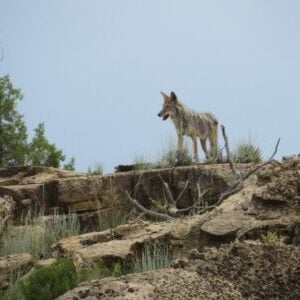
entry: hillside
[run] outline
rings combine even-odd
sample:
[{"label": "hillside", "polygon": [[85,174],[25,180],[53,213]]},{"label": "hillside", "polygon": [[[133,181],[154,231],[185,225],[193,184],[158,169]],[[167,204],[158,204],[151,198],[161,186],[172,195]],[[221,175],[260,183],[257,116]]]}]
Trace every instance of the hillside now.
[{"label": "hillside", "polygon": [[[0,169],[0,209],[1,227],[0,288],[9,290],[13,279],[20,283],[23,274],[30,273],[27,278],[41,265],[49,267],[55,261],[68,258],[72,260],[78,274],[84,269],[91,273],[96,267],[109,270],[105,276],[101,272],[84,279],[88,280],[63,295],[59,299],[279,299],[297,299],[300,295],[300,156],[291,156],[279,161],[272,161],[243,180],[237,188],[232,189],[236,179],[229,164],[212,164],[116,173],[102,176],[29,166]],[[240,179],[257,166],[249,164],[236,164]],[[24,238],[28,235],[41,241],[33,249],[32,244]],[[132,201],[136,201],[145,211],[140,210]]]}]

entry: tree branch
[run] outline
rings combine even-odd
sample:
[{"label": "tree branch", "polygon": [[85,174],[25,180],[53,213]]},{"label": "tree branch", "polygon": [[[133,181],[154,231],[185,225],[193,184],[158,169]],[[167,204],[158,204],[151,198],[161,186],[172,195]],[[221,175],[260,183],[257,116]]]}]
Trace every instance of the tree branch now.
[{"label": "tree branch", "polygon": [[251,170],[247,173],[242,176],[242,180],[244,181],[245,180],[250,176],[255,173],[262,168],[267,165],[271,163],[278,150],[279,145],[281,140],[281,138],[278,138],[277,142],[275,146],[275,149],[273,153],[267,161],[260,164],[253,169]]},{"label": "tree branch", "polygon": [[169,221],[174,220],[174,218],[169,216],[170,215],[155,212],[148,209],[147,209],[139,203],[138,202],[138,201],[132,198],[127,190],[126,189],[125,193],[128,199],[131,203],[132,204],[143,212],[147,215]]},{"label": "tree branch", "polygon": [[[200,203],[203,201],[203,196],[209,191],[207,190],[201,193],[200,188],[199,181],[197,185],[198,193],[198,199],[190,207],[179,209],[176,206],[177,203],[181,198],[184,192],[188,188],[189,181],[187,180],[184,187],[175,201],[169,185],[161,178],[162,181],[167,194],[170,201],[166,202],[164,206],[162,206],[152,199],[149,200],[159,209],[165,210],[168,213],[160,213],[147,209],[138,202],[138,201],[131,197],[128,191],[125,192],[128,199],[135,207],[142,211],[141,216],[147,215],[169,221],[176,220],[169,215],[175,216],[184,213],[189,212],[189,214],[195,214],[204,213],[219,206],[227,197],[236,193],[243,188],[243,182],[250,176],[255,173],[263,167],[271,163],[278,150],[278,147],[280,143],[280,137],[275,146],[274,153],[270,156],[269,160],[260,164],[253,169],[242,175],[237,171],[233,162],[231,158],[227,136],[225,130],[225,128],[222,124],[222,131],[226,149],[227,154],[230,165],[232,171],[235,176],[234,182],[230,185],[228,189],[220,195],[217,202],[213,205],[205,207]],[[137,184],[135,187],[140,183],[140,177]]]},{"label": "tree branch", "polygon": [[188,186],[189,182],[189,180],[187,180],[184,187],[181,191],[176,200],[175,199],[175,204],[177,204],[181,198]]},{"label": "tree branch", "polygon": [[200,202],[201,201],[202,201],[204,195],[208,193],[207,192],[210,190],[207,190],[202,193],[200,195],[197,200],[196,200],[192,206],[185,208],[176,210],[178,211],[176,212],[183,213],[181,212],[186,212],[192,210],[198,206]]},{"label": "tree branch", "polygon": [[4,59],[4,53],[3,48],[2,46],[1,51],[0,61],[1,63]]},{"label": "tree branch", "polygon": [[160,174],[159,176],[167,193],[169,200],[174,205],[172,206],[176,206],[176,202],[174,201],[174,197],[172,193],[168,184],[168,183],[165,182],[161,176]]},{"label": "tree branch", "polygon": [[235,165],[232,159],[229,146],[228,139],[228,138],[226,134],[225,127],[224,125],[221,125],[222,133],[224,139],[225,145],[225,147],[229,163],[232,171],[236,179],[238,175],[236,170]]}]

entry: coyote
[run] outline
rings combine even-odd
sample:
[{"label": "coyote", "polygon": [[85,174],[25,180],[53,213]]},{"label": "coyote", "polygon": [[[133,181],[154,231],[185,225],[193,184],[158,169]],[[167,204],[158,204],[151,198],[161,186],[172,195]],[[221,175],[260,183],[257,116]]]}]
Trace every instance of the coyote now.
[{"label": "coyote", "polygon": [[185,135],[190,136],[193,142],[194,154],[194,160],[199,163],[199,159],[197,145],[197,138],[200,138],[201,145],[207,160],[209,157],[209,153],[206,146],[206,140],[209,139],[210,143],[210,147],[213,152],[217,151],[217,143],[218,125],[218,121],[214,115],[210,113],[198,113],[189,109],[182,104],[178,99],[175,93],[172,91],[169,96],[161,91],[161,95],[163,96],[164,102],[162,109],[158,114],[158,116],[163,118],[163,120],[167,120],[170,116],[176,128],[178,139],[178,149],[181,153],[183,149],[183,136]]}]

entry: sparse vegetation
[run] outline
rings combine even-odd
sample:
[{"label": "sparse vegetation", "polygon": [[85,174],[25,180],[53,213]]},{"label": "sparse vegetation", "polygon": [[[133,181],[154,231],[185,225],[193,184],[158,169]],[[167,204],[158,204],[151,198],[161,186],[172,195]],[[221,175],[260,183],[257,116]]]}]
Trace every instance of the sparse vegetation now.
[{"label": "sparse vegetation", "polygon": [[153,169],[155,167],[153,163],[151,163],[142,155],[136,155],[133,161],[134,169],[136,171],[146,170]]},{"label": "sparse vegetation", "polygon": [[185,166],[190,165],[194,162],[193,161],[192,157],[187,147],[184,147],[182,152],[180,151],[175,148],[170,148],[164,152],[159,160],[158,159],[157,165],[161,167],[166,167]]},{"label": "sparse vegetation", "polygon": [[213,148],[209,149],[209,160],[213,160],[214,162],[219,163],[223,162],[223,155],[222,151],[223,152],[220,146],[217,146],[217,148]]},{"label": "sparse vegetation", "polygon": [[89,267],[85,267],[77,270],[70,259],[60,259],[49,266],[36,266],[34,270],[23,278],[20,278],[15,282],[5,291],[0,294],[0,300],[51,300],[56,298],[67,291],[77,286],[80,282],[93,280],[111,276],[116,277],[130,273],[144,272],[159,269],[169,265],[172,257],[169,243],[165,242],[151,242],[144,245],[140,253],[136,253],[135,257],[127,261],[111,263],[107,263],[101,260]]},{"label": "sparse vegetation", "polygon": [[88,171],[87,171],[89,175],[103,175],[104,173],[104,167],[102,163],[96,163],[92,169],[92,167],[88,167]]},{"label": "sparse vegetation", "polygon": [[16,276],[16,278],[11,277],[11,282],[9,286],[6,290],[0,290],[0,300],[25,300],[25,297],[23,293],[21,288],[20,281],[21,276],[20,271]]},{"label": "sparse vegetation", "polygon": [[128,273],[126,269],[126,264],[125,264],[121,262],[110,263],[106,263],[101,260],[89,267],[85,267],[81,269],[80,270],[78,274],[78,282],[88,281],[102,278],[112,276],[117,277],[125,274]]},{"label": "sparse vegetation", "polygon": [[271,231],[267,231],[265,234],[261,234],[260,236],[260,240],[264,243],[267,243],[274,242],[278,241],[278,237],[276,233]]},{"label": "sparse vegetation", "polygon": [[133,212],[128,209],[120,208],[113,208],[115,209],[110,209],[100,210],[100,209],[96,211],[98,220],[97,225],[97,231],[103,231],[109,229],[113,229],[120,225],[125,224],[127,223],[132,213]]},{"label": "sparse vegetation", "polygon": [[253,142],[248,142],[246,143],[241,143],[237,145],[233,152],[233,161],[237,163],[251,163],[249,162],[257,163],[261,161],[262,160],[262,156],[260,148],[252,143]]},{"label": "sparse vegetation", "polygon": [[3,231],[0,240],[0,254],[4,255],[16,253],[30,253],[35,260],[45,256],[50,251],[50,246],[59,240],[66,237],[79,234],[79,222],[76,214],[72,213],[65,215],[60,215],[57,213],[52,216],[47,218],[40,215],[32,218],[30,213],[26,216],[24,225],[15,227],[9,226]]},{"label": "sparse vegetation", "polygon": [[160,269],[165,267],[169,265],[171,261],[172,257],[170,246],[168,242],[155,242],[153,243],[149,243],[144,246],[142,253],[134,258],[132,262],[132,272],[137,273]]},{"label": "sparse vegetation", "polygon": [[100,261],[90,267],[86,267],[80,270],[79,275],[78,273],[79,282],[113,276],[117,277],[123,275],[131,273],[140,273],[163,268],[169,265],[172,259],[172,255],[169,242],[163,241],[154,241],[143,245],[140,251],[136,253],[134,257],[126,261],[111,263],[107,263]]},{"label": "sparse vegetation", "polygon": [[63,168],[66,170],[73,171],[75,171],[75,158],[73,157],[71,157],[68,163],[65,164]]}]

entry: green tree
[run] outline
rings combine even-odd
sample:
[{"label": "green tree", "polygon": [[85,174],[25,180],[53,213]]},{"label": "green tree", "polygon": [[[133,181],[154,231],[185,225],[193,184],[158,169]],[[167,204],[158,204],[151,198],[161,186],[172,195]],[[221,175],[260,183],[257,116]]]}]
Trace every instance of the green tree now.
[{"label": "green tree", "polygon": [[45,127],[44,123],[39,123],[37,128],[35,130],[35,135],[32,140],[32,141],[29,145],[29,162],[34,165],[41,166],[45,166],[59,168],[61,162],[65,160],[65,156],[62,150],[56,148],[56,145],[49,142],[45,136]]},{"label": "green tree", "polygon": [[21,101],[23,97],[21,91],[13,86],[8,75],[4,75],[6,76],[0,77],[0,166],[14,165],[23,164],[26,162],[27,150],[27,129],[23,120],[23,115],[19,114],[16,109],[18,101]]}]

